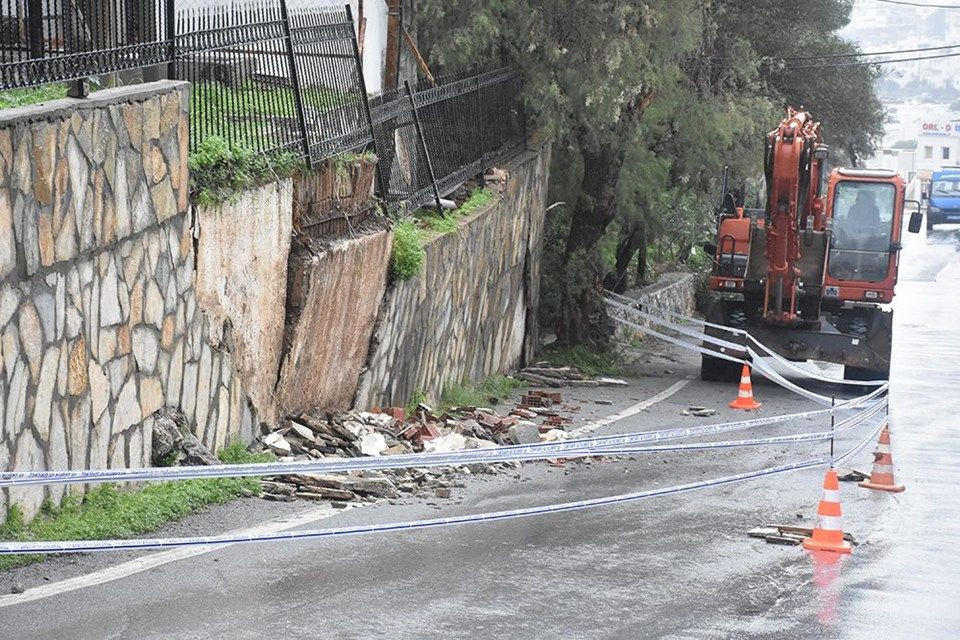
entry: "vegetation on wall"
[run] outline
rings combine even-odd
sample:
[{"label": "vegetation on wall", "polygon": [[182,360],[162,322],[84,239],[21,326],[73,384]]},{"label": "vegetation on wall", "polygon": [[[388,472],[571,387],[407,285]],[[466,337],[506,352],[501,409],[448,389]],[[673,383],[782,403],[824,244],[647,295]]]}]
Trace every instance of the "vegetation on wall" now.
[{"label": "vegetation on wall", "polygon": [[423,232],[412,219],[403,219],[396,222],[393,228],[393,243],[390,264],[391,273],[393,278],[399,281],[407,280],[420,273],[425,256],[425,251],[423,247]]},{"label": "vegetation on wall", "polygon": [[230,143],[217,136],[212,136],[202,141],[197,149],[190,154],[189,161],[191,192],[196,203],[206,206],[235,201],[241,191],[289,176],[303,164],[292,153],[280,153],[269,155],[258,153],[250,148],[234,143]]},{"label": "vegetation on wall", "polygon": [[456,232],[463,218],[470,216],[489,204],[494,199],[494,192],[485,188],[475,188],[462,204],[452,211],[438,212],[433,209],[419,209],[410,216],[402,218],[395,223],[391,261],[391,272],[394,279],[400,281],[406,280],[420,273],[425,255],[424,244],[432,238]]}]

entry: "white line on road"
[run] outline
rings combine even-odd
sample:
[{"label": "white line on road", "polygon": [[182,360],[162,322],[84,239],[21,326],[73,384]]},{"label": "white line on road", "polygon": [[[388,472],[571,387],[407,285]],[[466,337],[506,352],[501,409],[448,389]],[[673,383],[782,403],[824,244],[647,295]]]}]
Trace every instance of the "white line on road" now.
[{"label": "white line on road", "polygon": [[[23,593],[0,596],[0,608],[27,603],[42,599],[117,580],[170,563],[202,555],[228,547],[233,544],[223,544],[209,547],[185,547],[148,555],[84,575],[29,589]],[[325,506],[306,511],[295,516],[277,519],[235,532],[239,535],[269,534],[291,529],[330,517],[345,510]],[[349,508],[359,508],[350,504]]]},{"label": "white line on road", "polygon": [[[152,554],[87,574],[29,589],[23,593],[0,596],[0,608],[37,601],[45,598],[111,582],[167,564],[213,552],[233,545],[224,544],[208,547],[184,547]],[[673,395],[689,383],[692,378],[686,378],[675,383],[658,394],[611,415],[590,422],[570,433],[570,438],[576,438],[600,428],[636,414]],[[240,535],[268,534],[291,529],[330,517],[343,511],[327,507],[320,507],[292,517],[275,520],[235,532]],[[359,508],[350,504],[349,508]]]},{"label": "white line on road", "polygon": [[647,399],[618,412],[597,420],[588,423],[578,429],[570,432],[569,438],[573,439],[581,437],[599,428],[613,423],[636,414],[644,410],[657,403],[662,401],[676,393],[690,382],[692,378],[686,378],[675,383],[666,389],[655,395]]}]

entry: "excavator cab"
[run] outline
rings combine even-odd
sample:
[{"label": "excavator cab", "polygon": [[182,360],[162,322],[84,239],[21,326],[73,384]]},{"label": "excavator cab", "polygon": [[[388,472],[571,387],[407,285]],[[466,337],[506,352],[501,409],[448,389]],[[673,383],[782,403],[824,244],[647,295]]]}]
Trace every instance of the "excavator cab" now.
[{"label": "excavator cab", "polygon": [[884,170],[840,169],[831,172],[826,203],[828,224],[831,230],[824,279],[824,297],[842,302],[857,302],[880,303],[891,302],[896,281],[904,203],[904,183],[896,172]]}]

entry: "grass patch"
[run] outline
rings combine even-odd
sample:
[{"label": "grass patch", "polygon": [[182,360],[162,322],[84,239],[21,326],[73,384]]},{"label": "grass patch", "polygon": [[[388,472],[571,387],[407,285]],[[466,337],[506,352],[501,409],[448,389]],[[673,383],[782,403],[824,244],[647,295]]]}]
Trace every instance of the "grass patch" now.
[{"label": "grass patch", "polygon": [[458,231],[460,219],[471,215],[491,202],[494,197],[494,192],[485,188],[477,188],[472,190],[470,196],[457,208],[451,211],[441,212],[431,209],[420,209],[413,214],[421,227],[431,236],[444,235]]},{"label": "grass patch", "polygon": [[405,408],[406,414],[410,416],[414,415],[417,410],[419,405],[428,403],[428,397],[425,391],[421,389],[417,389],[410,398]]},{"label": "grass patch", "polygon": [[376,156],[372,151],[366,150],[361,152],[350,152],[342,153],[332,157],[328,161],[333,168],[337,177],[341,179],[345,179],[349,177],[349,170],[352,168],[362,164],[374,164],[377,160]]},{"label": "grass patch", "polygon": [[397,222],[393,228],[393,243],[390,264],[392,276],[397,280],[403,281],[411,278],[421,272],[425,256],[423,231],[410,219],[404,219]]},{"label": "grass patch", "polygon": [[575,367],[585,374],[591,376],[613,376],[622,375],[623,365],[618,356],[613,353],[592,351],[580,345],[571,347],[551,349],[541,354],[541,359],[553,366],[570,366]]},{"label": "grass patch", "polygon": [[394,227],[393,251],[391,258],[391,271],[396,280],[406,280],[420,273],[425,255],[424,244],[432,238],[456,232],[461,218],[470,215],[488,204],[494,197],[494,192],[484,188],[473,189],[468,199],[457,208],[444,214],[431,209],[419,209],[412,216],[399,220]]},{"label": "grass patch", "polygon": [[496,403],[509,396],[511,392],[527,385],[523,381],[510,377],[499,375],[493,375],[478,383],[469,383],[448,386],[444,389],[439,402],[438,411],[444,411],[456,406],[484,406]]},{"label": "grass patch", "polygon": [[25,88],[0,91],[0,109],[12,108],[40,103],[67,97],[67,87],[63,84],[57,83],[33,87],[29,87]]},{"label": "grass patch", "polygon": [[[123,491],[111,484],[104,484],[87,493],[82,499],[78,496],[67,496],[59,508],[46,503],[37,517],[29,524],[25,524],[19,507],[14,506],[9,509],[7,522],[0,527],[0,539],[22,541],[117,539],[130,538],[153,530],[170,521],[182,518],[208,505],[226,503],[250,491],[259,492],[260,482],[257,478],[229,478],[199,479],[150,484],[138,490]],[[233,443],[218,454],[224,463],[242,463],[272,461],[273,455],[251,453],[240,443]],[[0,556],[0,571],[40,561],[47,557],[43,554]]]},{"label": "grass patch", "polygon": [[225,202],[235,202],[241,191],[288,176],[303,165],[292,153],[277,153],[269,156],[255,151],[250,147],[228,142],[217,136],[211,136],[203,141],[195,151],[190,154],[189,162],[191,190],[197,203],[204,206],[210,206]]},{"label": "grass patch", "polygon": [[[210,81],[193,84],[190,91],[191,139],[193,149],[212,133],[229,127],[232,137],[243,145],[257,148],[258,144],[286,142],[276,123],[277,119],[296,119],[297,113],[294,92],[288,87],[259,86],[250,82],[234,87]],[[322,113],[342,105],[349,96],[323,87],[310,86],[303,89],[305,107],[314,114]]]}]

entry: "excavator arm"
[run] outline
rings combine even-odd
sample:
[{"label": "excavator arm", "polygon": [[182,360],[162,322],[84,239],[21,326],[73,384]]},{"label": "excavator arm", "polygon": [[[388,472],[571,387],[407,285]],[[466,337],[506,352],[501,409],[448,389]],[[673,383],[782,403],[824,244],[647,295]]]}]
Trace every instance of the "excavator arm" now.
[{"label": "excavator arm", "polygon": [[800,227],[822,228],[822,203],[817,196],[820,168],[820,154],[815,153],[821,144],[820,124],[814,121],[808,112],[788,108],[787,117],[766,137],[765,170],[767,186],[766,221],[766,255],[768,270],[765,284],[763,314],[767,321],[774,324],[791,326],[797,322],[797,305],[800,271],[798,266],[801,258],[800,239]]}]

